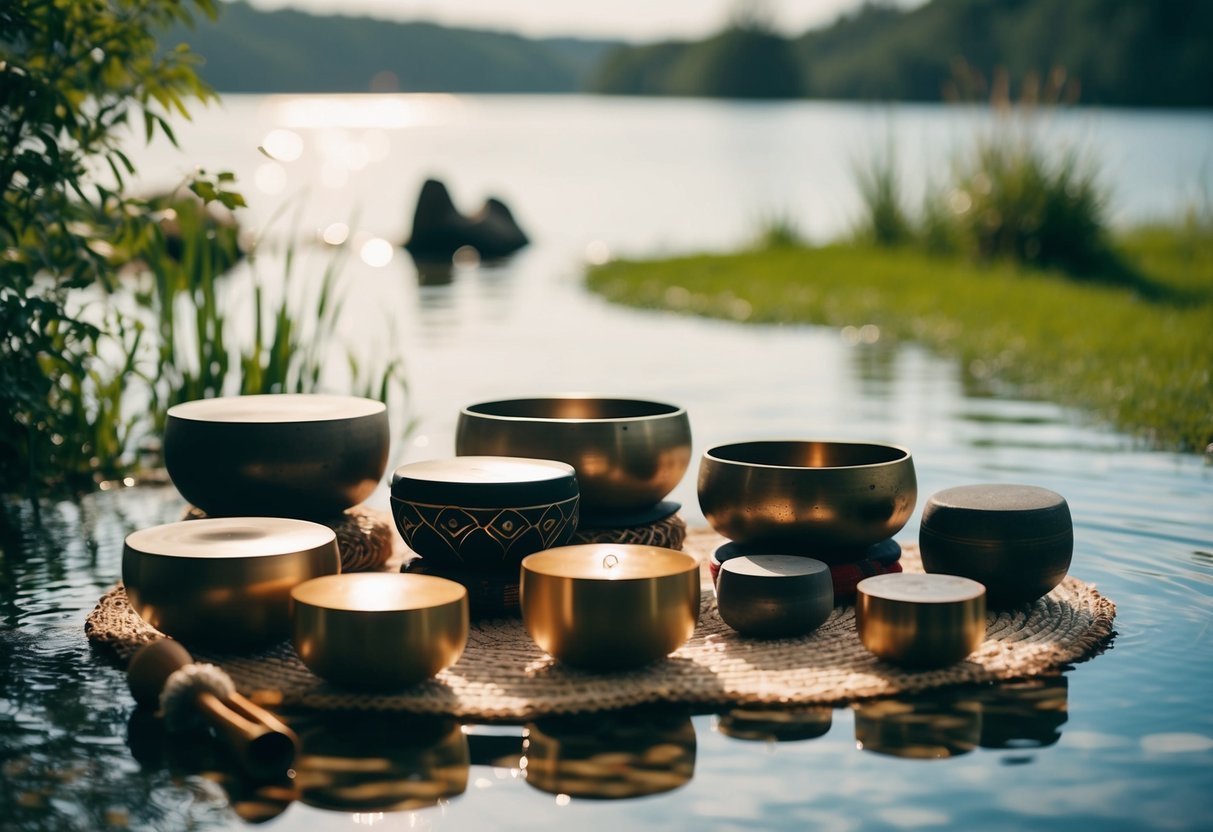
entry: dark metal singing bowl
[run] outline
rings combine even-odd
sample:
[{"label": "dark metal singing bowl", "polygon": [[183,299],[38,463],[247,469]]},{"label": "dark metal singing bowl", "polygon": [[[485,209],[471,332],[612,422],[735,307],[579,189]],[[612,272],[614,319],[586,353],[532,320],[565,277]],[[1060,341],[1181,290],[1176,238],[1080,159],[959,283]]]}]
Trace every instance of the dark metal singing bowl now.
[{"label": "dark metal singing bowl", "polygon": [[906,448],[884,444],[823,441],[757,441],[718,446],[706,452],[700,464],[697,493],[704,516],[716,531],[735,542],[745,544],[792,544],[804,547],[865,547],[894,536],[908,522],[916,503],[917,487],[912,455]]},{"label": "dark metal singing bowl", "polygon": [[384,475],[390,441],[388,414],[382,402],[357,397],[310,394],[269,394],[199,400],[176,405],[168,410],[164,441],[165,464],[172,481],[184,498],[211,516],[263,515],[327,520],[368,498]]},{"label": "dark metal singing bowl", "polygon": [[592,515],[647,508],[663,499],[679,483],[689,466],[691,454],[691,430],[686,410],[674,405],[642,400],[571,395],[494,401],[472,405],[461,410],[457,426],[456,451],[458,455],[513,456],[560,460],[574,466],[580,490],[582,512]]}]

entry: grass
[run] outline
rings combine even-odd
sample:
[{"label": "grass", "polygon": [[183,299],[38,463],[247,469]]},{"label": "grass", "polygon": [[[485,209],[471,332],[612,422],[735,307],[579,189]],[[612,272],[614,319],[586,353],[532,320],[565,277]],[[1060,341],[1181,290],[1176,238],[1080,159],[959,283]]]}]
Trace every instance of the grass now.
[{"label": "grass", "polygon": [[1011,383],[1021,394],[1082,408],[1154,446],[1196,450],[1213,441],[1213,236],[1206,227],[1189,231],[1152,227],[1121,236],[1114,244],[1118,256],[1140,279],[1139,285],[1095,280],[1076,281],[1062,271],[1034,269],[1008,261],[976,262],[958,255],[935,255],[919,249],[842,244],[816,248],[773,248],[720,256],[694,256],[650,262],[616,261],[594,269],[587,275],[590,288],[615,302],[765,323],[809,323],[840,327],[875,324],[884,338],[915,340],[958,360],[967,373],[983,381]]}]

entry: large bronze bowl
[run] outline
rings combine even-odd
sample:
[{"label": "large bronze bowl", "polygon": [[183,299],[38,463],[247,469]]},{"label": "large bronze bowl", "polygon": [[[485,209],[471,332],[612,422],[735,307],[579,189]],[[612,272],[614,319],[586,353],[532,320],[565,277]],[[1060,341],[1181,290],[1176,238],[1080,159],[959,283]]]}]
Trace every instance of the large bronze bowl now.
[{"label": "large bronze bowl", "polygon": [[131,606],[147,623],[191,646],[196,643],[224,647],[252,647],[283,640],[291,634],[290,592],[298,583],[340,572],[340,560],[335,534],[329,527],[306,521],[282,518],[249,517],[188,520],[139,530],[127,536],[123,550],[122,577]]},{"label": "large bronze bowl", "polygon": [[465,407],[459,415],[456,437],[457,455],[490,455],[556,459],[574,466],[581,494],[581,508],[584,515],[600,515],[644,509],[662,500],[679,483],[689,466],[691,454],[691,431],[686,409],[670,404],[630,399],[572,395],[486,402]]},{"label": "large bronze bowl", "polygon": [[385,474],[390,438],[387,410],[381,402],[358,397],[311,394],[272,394],[205,399],[179,404],[168,410],[164,441],[165,465],[175,486],[185,499],[211,516],[263,515],[327,520],[368,498]]},{"label": "large bronze bowl", "polygon": [[881,444],[822,441],[756,441],[719,446],[706,452],[699,468],[698,491],[701,509],[710,525],[722,535],[740,544],[781,544],[801,547],[793,554],[811,554],[815,548],[862,548],[887,539],[901,530],[912,514],[918,494],[912,454],[902,447]]}]

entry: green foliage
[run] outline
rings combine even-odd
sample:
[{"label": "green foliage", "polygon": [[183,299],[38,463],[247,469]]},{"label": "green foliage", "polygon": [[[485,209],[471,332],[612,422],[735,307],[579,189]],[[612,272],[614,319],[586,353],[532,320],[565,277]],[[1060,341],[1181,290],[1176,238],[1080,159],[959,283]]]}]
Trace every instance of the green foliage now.
[{"label": "green foliage", "polygon": [[[197,10],[214,15],[213,0],[145,0],[137,5],[96,0],[11,0],[0,7],[0,401],[0,491],[49,482],[79,487],[95,475],[112,476],[122,472],[121,377],[130,370],[128,350],[142,338],[139,329],[116,324],[104,306],[104,293],[93,292],[91,308],[81,308],[78,295],[85,289],[112,289],[116,272],[115,252],[144,238],[154,221],[147,206],[122,194],[125,181],[135,170],[118,145],[120,132],[134,121],[149,141],[158,132],[173,140],[168,118],[174,113],[187,117],[186,100],[208,100],[212,94],[193,74],[194,56],[184,47],[159,53],[154,34],[172,24],[188,24]],[[102,184],[97,170],[113,175],[112,184]],[[107,365],[107,355],[122,356]]]},{"label": "green foliage", "polygon": [[753,249],[762,250],[803,247],[807,242],[801,230],[791,215],[787,213],[774,213],[762,219],[758,225],[758,230],[753,242]]},{"label": "green foliage", "polygon": [[875,324],[885,338],[913,339],[957,358],[967,377],[987,385],[993,381],[1014,384],[1024,394],[1084,408],[1154,445],[1200,451],[1213,437],[1209,406],[1213,396],[1213,236],[1193,244],[1183,231],[1153,229],[1129,235],[1118,244],[1120,257],[1168,291],[1153,300],[1125,287],[1092,281],[1076,282],[1055,271],[1029,270],[1007,261],[977,266],[965,258],[936,257],[904,248],[896,250],[846,245],[809,249],[782,249],[723,256],[704,256],[649,262],[614,261],[589,273],[589,287],[612,300],[647,307],[668,307],[731,319],[739,300],[747,304],[749,322],[808,322],[836,326]]},{"label": "green foliage", "polygon": [[[149,383],[153,429],[161,431],[168,408],[177,403],[216,396],[279,393],[311,393],[325,388],[325,371],[334,358],[345,297],[340,279],[348,252],[339,248],[328,260],[317,286],[308,286],[301,280],[294,234],[279,258],[282,270],[275,298],[268,297],[259,269],[265,243],[257,240],[250,246],[247,274],[226,274],[242,257],[237,229],[230,219],[215,214],[202,200],[179,194],[157,199],[163,220],[140,253],[150,288],[140,299],[156,331],[154,363],[158,374]],[[379,351],[386,358],[368,363],[351,350],[346,351],[352,391],[387,402],[406,393],[402,358],[390,347]],[[232,318],[247,312],[250,320]]]},{"label": "green foliage", "polygon": [[884,246],[917,243],[933,253],[964,252],[979,259],[1005,258],[1036,267],[1055,267],[1076,275],[1137,284],[1144,289],[1148,285],[1119,262],[1111,247],[1106,216],[1107,199],[1092,156],[1074,147],[1051,152],[1038,136],[1035,110],[1021,100],[1019,107],[1013,107],[1005,103],[995,107],[994,126],[976,136],[972,150],[955,152],[948,183],[928,188],[920,218],[912,220],[905,214],[891,137],[887,150],[856,166],[855,173],[864,211],[857,235],[858,241]]},{"label": "green foliage", "polygon": [[785,39],[773,31],[748,26],[731,28],[705,41],[690,45],[671,67],[667,80],[666,94],[723,98],[774,99],[798,97],[801,93],[800,69]]},{"label": "green foliage", "polygon": [[1054,266],[1076,274],[1088,274],[1114,265],[1105,223],[1105,194],[1099,185],[1094,164],[1072,149],[1051,159],[1029,134],[1017,135],[1012,130],[981,139],[972,158],[959,163],[954,190],[950,196],[961,235],[979,257],[1007,257],[1036,266]]},{"label": "green foliage", "polygon": [[599,92],[757,99],[795,98],[802,94],[801,69],[786,40],[774,31],[755,24],[735,25],[704,41],[690,44],[668,43],[639,47],[619,47],[607,55],[599,71],[590,81],[590,88]]},{"label": "green foliage", "polygon": [[349,92],[385,91],[516,92],[572,92],[582,88],[585,76],[610,46],[606,42],[571,38],[531,39],[507,33],[460,29],[419,22],[400,22],[344,16],[317,16],[290,9],[260,11],[243,2],[226,3],[218,24],[190,34],[191,48],[207,59],[199,74],[218,90],[234,92]]},{"label": "green foliage", "polygon": [[[809,31],[787,44],[770,43],[770,52],[793,67],[799,78],[798,91],[782,94],[837,99],[940,101],[955,93],[955,67],[959,61],[971,67],[985,95],[998,67],[1006,69],[1008,82],[1017,87],[1029,84],[1040,67],[1066,67],[1066,88],[1090,104],[1128,106],[1213,107],[1213,4],[1199,0],[1070,0],[933,0],[922,4],[867,3],[827,27]],[[696,80],[681,74],[700,68],[729,76],[728,64],[740,69],[742,53],[724,49],[723,34],[700,42],[618,47],[604,59],[589,88],[595,91],[618,94],[714,94],[685,92]],[[710,89],[714,82],[705,78],[699,89]],[[743,88],[726,94],[751,94]]]},{"label": "green foliage", "polygon": [[912,229],[903,206],[903,196],[891,139],[884,152],[871,155],[866,162],[856,162],[853,167],[861,198],[864,213],[856,230],[856,236],[859,241],[886,247],[902,245],[912,238]]}]

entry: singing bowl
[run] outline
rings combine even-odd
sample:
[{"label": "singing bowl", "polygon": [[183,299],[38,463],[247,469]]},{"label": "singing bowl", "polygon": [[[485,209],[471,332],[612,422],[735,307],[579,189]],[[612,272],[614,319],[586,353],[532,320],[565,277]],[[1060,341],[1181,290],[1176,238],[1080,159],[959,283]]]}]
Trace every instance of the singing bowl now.
[{"label": "singing bowl", "polygon": [[589,669],[610,670],[637,667],[664,658],[687,641],[699,620],[700,598],[698,563],[693,556],[673,550],[643,545],[587,544],[550,549],[529,556],[522,561],[520,600],[525,628],[542,649],[564,663]]},{"label": "singing bowl", "polygon": [[912,456],[907,449],[885,444],[818,441],[757,441],[718,446],[706,452],[700,464],[697,493],[706,520],[718,533],[737,543],[763,545],[785,544],[824,548],[863,547],[883,541],[900,531],[913,512],[918,492]]},{"label": "singing bowl", "polygon": [[579,490],[572,466],[555,460],[502,457],[464,456],[406,464],[394,471],[391,487],[391,506],[396,525],[404,541],[430,567],[461,572],[493,572],[511,577],[516,584],[519,564],[526,555],[569,542],[577,527],[580,501]]},{"label": "singing bowl", "polygon": [[989,606],[1003,608],[1032,602],[1051,591],[1066,577],[1073,554],[1073,524],[1068,504],[1062,496],[1050,490],[1032,486],[1004,484],[982,484],[950,488],[932,495],[923,510],[919,539],[923,566],[927,572],[951,574],[970,578],[986,585]]},{"label": "singing bowl", "polygon": [[834,592],[830,569],[825,563],[814,559],[791,555],[774,554],[737,557],[725,560],[721,565],[716,583],[718,612],[725,623],[743,635],[761,638],[774,638],[800,636],[811,632],[827,620],[834,606]]},{"label": "singing bowl", "polygon": [[365,573],[319,578],[296,586],[291,592],[294,648],[302,661],[314,674],[342,686],[363,689],[392,689],[414,684],[435,675],[460,659],[468,638],[469,616],[466,589],[453,581],[431,576],[394,573]]},{"label": "singing bowl", "polygon": [[985,635],[986,600],[985,587],[978,582],[962,577],[948,575],[897,573],[869,577],[857,584],[855,608],[856,626],[861,643],[876,656],[891,662],[922,668],[943,667],[962,660],[980,645]]},{"label": "singing bowl", "polygon": [[170,479],[184,498],[213,517],[259,515],[322,519],[339,516],[343,511],[362,502],[374,491],[386,468],[390,439],[387,410],[381,402],[357,397],[310,394],[269,394],[196,400],[169,408],[164,437],[164,460]]},{"label": "singing bowl", "polygon": [[689,714],[657,710],[634,709],[613,714],[593,714],[547,718],[528,724],[524,758],[527,784],[544,792],[584,799],[627,799],[668,792],[689,783],[693,776],[697,747],[695,730]]},{"label": "singing bowl", "polygon": [[691,430],[686,410],[675,405],[643,400],[572,395],[484,402],[463,408],[458,419],[456,437],[457,455],[494,455],[556,459],[574,466],[581,491],[581,507],[584,514],[594,515],[633,511],[658,503],[679,483],[689,466],[691,454]]},{"label": "singing bowl", "polygon": [[286,639],[290,633],[290,592],[298,583],[340,572],[340,559],[335,535],[331,528],[307,521],[267,517],[194,519],[149,528],[128,534],[123,551],[122,576],[130,605],[147,623],[182,642],[229,646],[253,646]]}]

